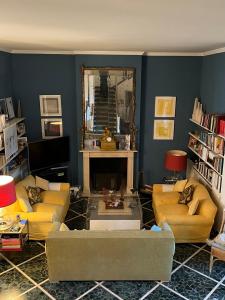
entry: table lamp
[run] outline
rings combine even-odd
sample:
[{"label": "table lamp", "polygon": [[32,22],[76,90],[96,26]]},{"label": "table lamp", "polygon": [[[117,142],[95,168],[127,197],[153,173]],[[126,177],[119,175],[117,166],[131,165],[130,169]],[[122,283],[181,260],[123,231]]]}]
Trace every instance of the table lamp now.
[{"label": "table lamp", "polygon": [[185,151],[177,150],[169,150],[168,152],[167,150],[165,157],[165,161],[164,165],[167,170],[173,171],[173,177],[172,175],[169,179],[168,177],[168,181],[174,182],[180,179],[182,179],[181,178],[178,173],[182,171],[186,170],[187,166],[187,154]]},{"label": "table lamp", "polygon": [[0,230],[5,230],[7,229],[12,225],[8,222],[4,221],[3,214],[3,208],[12,204],[16,201],[16,194],[15,190],[14,181],[13,177],[5,175],[0,175]]}]

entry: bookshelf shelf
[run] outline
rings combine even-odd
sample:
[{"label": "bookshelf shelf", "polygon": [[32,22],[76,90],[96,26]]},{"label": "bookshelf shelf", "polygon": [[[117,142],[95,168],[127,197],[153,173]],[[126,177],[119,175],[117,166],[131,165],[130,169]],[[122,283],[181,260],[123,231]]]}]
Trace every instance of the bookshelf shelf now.
[{"label": "bookshelf shelf", "polygon": [[201,157],[201,155],[192,148],[189,146],[187,147],[196,155],[209,167],[214,171],[220,176],[222,176],[222,174],[217,171],[213,166]]}]

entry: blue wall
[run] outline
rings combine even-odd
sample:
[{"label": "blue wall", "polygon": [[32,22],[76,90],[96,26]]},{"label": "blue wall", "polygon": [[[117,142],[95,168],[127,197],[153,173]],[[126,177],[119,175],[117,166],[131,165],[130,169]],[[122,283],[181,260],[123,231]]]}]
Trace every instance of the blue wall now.
[{"label": "blue wall", "polygon": [[[22,113],[26,120],[27,131],[29,140],[41,139],[41,121],[40,114],[39,95],[46,94],[60,94],[62,98],[63,125],[64,131],[64,135],[69,135],[71,143],[71,165],[72,169],[76,170],[76,157],[75,153],[77,152],[76,135],[76,110],[75,87],[75,60],[74,56],[66,55],[26,55],[18,54],[12,56],[12,62],[13,84],[14,95],[17,100],[21,100]],[[76,172],[73,172],[72,179],[75,183],[77,181]],[[57,148],[56,151],[60,151]]]},{"label": "blue wall", "polygon": [[[143,83],[142,102],[143,104],[141,116],[143,118],[141,135],[143,147],[142,149],[140,166],[144,172],[144,177],[145,181],[150,183],[157,182],[161,182],[162,178],[168,174],[164,168],[164,156],[166,151],[170,149],[181,149],[186,150],[188,141],[188,129],[191,125],[189,123],[193,107],[194,98],[199,95],[200,91],[201,61],[201,57],[143,57],[143,75],[142,73]],[[170,141],[162,140],[163,141],[153,140],[154,110],[155,100],[155,96],[176,96],[176,112],[174,132],[174,139]]]},{"label": "blue wall", "polygon": [[202,68],[201,89],[201,99],[207,112],[221,113],[225,113],[225,52],[220,54],[211,55],[203,58]]},{"label": "blue wall", "polygon": [[[64,134],[71,136],[71,164],[73,171],[73,183],[82,183],[82,162],[79,147],[80,132],[82,116],[81,111],[82,96],[81,83],[81,69],[82,65],[89,67],[97,66],[118,67],[136,67],[136,100],[137,104],[136,115],[136,123],[138,131],[137,138],[137,145],[139,152],[137,156],[135,169],[137,175],[139,170],[144,170],[145,182],[150,183],[161,181],[162,177],[166,175],[163,165],[164,155],[167,149],[186,149],[188,137],[186,133],[189,126],[188,118],[190,118],[193,106],[194,97],[199,96],[200,92],[201,65],[202,57],[158,57],[95,55],[47,55],[15,54],[11,55],[12,70],[9,54],[4,55],[4,63],[0,60],[0,68],[8,61],[4,79],[9,86],[4,90],[2,95],[6,96],[4,91],[7,90],[7,94],[13,94],[17,100],[21,100],[23,114],[27,119],[28,138],[33,139],[41,139],[41,130],[39,100],[39,94],[61,94],[64,126]],[[169,95],[177,97],[174,141],[153,141],[154,103],[156,95]],[[6,78],[10,78],[12,72],[13,89]],[[3,89],[0,85],[0,94]],[[138,175],[136,179],[137,185]]]},{"label": "blue wall", "polygon": [[4,98],[10,96],[12,96],[12,85],[11,60],[11,54],[4,52],[0,51],[0,98]]}]

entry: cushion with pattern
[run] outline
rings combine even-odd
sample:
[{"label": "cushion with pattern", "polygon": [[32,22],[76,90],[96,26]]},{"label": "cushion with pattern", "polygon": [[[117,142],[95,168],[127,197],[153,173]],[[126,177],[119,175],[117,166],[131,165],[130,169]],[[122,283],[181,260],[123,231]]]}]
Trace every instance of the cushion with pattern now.
[{"label": "cushion with pattern", "polygon": [[182,204],[186,204],[192,200],[192,198],[194,190],[194,185],[190,185],[189,187],[185,188],[181,194],[180,193],[180,197],[178,203]]},{"label": "cushion with pattern", "polygon": [[28,186],[27,185],[26,189],[30,204],[33,205],[37,203],[38,203],[42,202],[41,197],[41,195],[42,189],[38,187]]}]

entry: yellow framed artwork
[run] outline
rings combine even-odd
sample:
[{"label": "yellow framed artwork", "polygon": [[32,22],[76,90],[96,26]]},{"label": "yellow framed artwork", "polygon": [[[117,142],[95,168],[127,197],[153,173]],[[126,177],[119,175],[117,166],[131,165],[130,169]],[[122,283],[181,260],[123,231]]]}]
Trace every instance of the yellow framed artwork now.
[{"label": "yellow framed artwork", "polygon": [[173,140],[174,132],[174,120],[154,120],[154,140]]},{"label": "yellow framed artwork", "polygon": [[176,99],[176,97],[168,96],[156,96],[155,99],[155,117],[175,117]]}]

